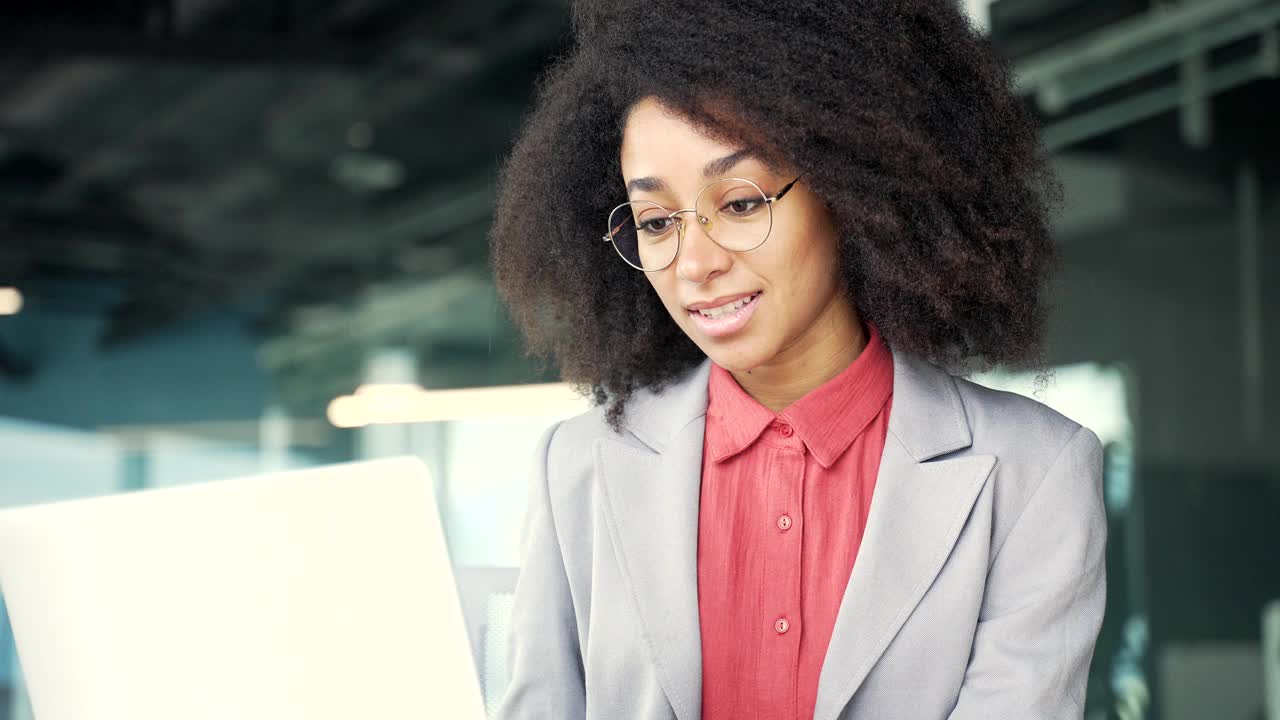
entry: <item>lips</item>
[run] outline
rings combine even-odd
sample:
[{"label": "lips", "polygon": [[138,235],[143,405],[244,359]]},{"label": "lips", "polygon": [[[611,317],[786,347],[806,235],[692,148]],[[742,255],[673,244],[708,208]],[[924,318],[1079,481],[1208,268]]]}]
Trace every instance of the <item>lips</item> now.
[{"label": "lips", "polygon": [[[740,332],[746,327],[762,301],[762,293],[756,292],[754,298],[733,310],[722,312],[714,317],[705,316],[701,310],[687,310],[690,320],[702,335],[715,339],[728,338]],[[752,294],[744,297],[752,298]]]},{"label": "lips", "polygon": [[706,301],[701,301],[689,304],[685,306],[686,310],[694,311],[699,310],[716,308],[731,302],[754,295],[757,291],[750,291],[732,295],[728,295]]}]

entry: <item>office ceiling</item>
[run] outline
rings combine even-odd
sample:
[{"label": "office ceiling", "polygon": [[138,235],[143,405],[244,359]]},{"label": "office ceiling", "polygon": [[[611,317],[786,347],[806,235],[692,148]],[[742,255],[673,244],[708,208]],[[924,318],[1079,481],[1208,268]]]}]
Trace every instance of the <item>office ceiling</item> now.
[{"label": "office ceiling", "polygon": [[[561,1],[476,0],[466,3],[395,0],[181,0],[13,3],[0,10],[0,285],[19,284],[34,304],[99,311],[104,292],[67,292],[67,288],[106,285],[111,299],[103,345],[122,344],[216,307],[240,313],[264,340],[306,333],[313,348],[325,320],[401,293],[432,308],[432,287],[444,279],[472,278],[468,290],[482,289],[494,168],[508,146],[537,74],[568,37],[567,10]],[[455,310],[425,323],[406,301],[390,305],[404,317],[382,319],[380,334],[361,342],[427,343],[458,353],[492,352],[494,308],[460,303],[454,291],[433,307]],[[283,364],[307,358],[306,350],[277,347],[271,355]]]},{"label": "office ceiling", "polygon": [[[466,3],[399,0],[64,0],[7,4],[0,12],[0,285],[21,285],[31,304],[109,314],[101,344],[113,348],[210,311],[236,313],[260,340],[264,366],[281,379],[282,395],[308,407],[353,387],[366,348],[390,344],[414,346],[428,364],[464,384],[529,379],[515,336],[500,310],[485,271],[494,172],[528,104],[536,77],[568,39],[567,0],[475,0]],[[999,0],[993,7],[998,46],[1032,64],[1067,45],[1147,12],[1145,2],[1099,3],[1088,0]],[[1098,97],[1081,97],[1077,106],[1046,109],[1043,88],[1028,88],[1028,98],[1052,124],[1097,109]],[[1047,18],[1075,12],[1069,36],[1049,38],[1034,20],[1037,2]],[[1202,4],[1240,4],[1271,13],[1278,3],[1246,0],[1206,0]],[[1086,134],[1095,139],[1124,124],[1103,116]],[[22,365],[0,346],[0,374]],[[1141,84],[1126,82],[1108,88],[1105,103]],[[1262,43],[1256,31],[1230,47]],[[1086,79],[1096,76],[1087,65],[1071,70]]]}]

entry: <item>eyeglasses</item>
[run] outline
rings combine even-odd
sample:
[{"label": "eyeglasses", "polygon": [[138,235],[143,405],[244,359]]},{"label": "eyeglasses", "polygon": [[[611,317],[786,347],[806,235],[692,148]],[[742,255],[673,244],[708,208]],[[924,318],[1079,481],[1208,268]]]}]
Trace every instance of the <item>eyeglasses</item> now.
[{"label": "eyeglasses", "polygon": [[694,208],[672,211],[652,201],[623,202],[610,212],[607,233],[602,237],[603,241],[612,243],[619,256],[632,267],[645,272],[654,272],[667,268],[676,258],[685,229],[683,214],[693,212],[701,228],[720,246],[731,251],[750,251],[762,245],[769,236],[772,225],[772,206],[786,194],[801,177],[794,179],[773,196],[767,196],[755,182],[735,177],[716,180],[703,187],[696,196]]}]

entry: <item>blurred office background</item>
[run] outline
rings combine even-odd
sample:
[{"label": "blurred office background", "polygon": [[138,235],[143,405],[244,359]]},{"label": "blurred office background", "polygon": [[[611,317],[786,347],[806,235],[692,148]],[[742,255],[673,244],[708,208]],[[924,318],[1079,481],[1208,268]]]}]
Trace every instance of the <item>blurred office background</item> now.
[{"label": "blurred office background", "polygon": [[[0,506],[108,494],[400,453],[419,454],[431,467],[483,684],[491,703],[504,684],[502,620],[517,571],[528,462],[543,428],[588,406],[526,357],[486,273],[487,237],[497,169],[547,61],[567,46],[568,16],[565,0],[435,3],[398,0],[61,0],[0,8]],[[1058,382],[1039,398],[1095,429],[1106,443],[1106,494],[1110,523],[1108,610],[1089,679],[1088,719],[1280,720],[1280,604],[1280,552],[1280,382],[1269,370],[1280,362],[1280,0],[965,0],[964,6],[1018,71],[1018,91],[1040,116],[1068,195],[1056,232],[1066,261],[1055,292],[1050,344]],[[29,718],[11,633],[0,615],[0,720]],[[1029,378],[997,371],[981,382],[1031,393]],[[493,434],[504,437],[505,453],[490,452]]]}]

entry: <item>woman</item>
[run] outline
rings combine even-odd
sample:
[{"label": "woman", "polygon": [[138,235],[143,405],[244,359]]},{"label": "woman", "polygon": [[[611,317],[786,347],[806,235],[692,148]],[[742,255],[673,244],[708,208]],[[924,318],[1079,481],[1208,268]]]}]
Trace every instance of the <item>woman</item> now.
[{"label": "woman", "polygon": [[596,408],[548,429],[539,444],[524,530],[524,557],[511,620],[510,685],[501,718],[817,718],[1079,718],[1105,594],[1101,453],[1096,434],[1032,400],[980,387],[956,375],[995,363],[1044,368],[1042,291],[1054,258],[1047,220],[1058,194],[1031,117],[1011,93],[1007,70],[949,0],[778,2],[593,2],[574,9],[575,46],[552,69],[502,174],[492,246],[497,283],[535,353],[556,359],[565,378],[592,392]]}]

